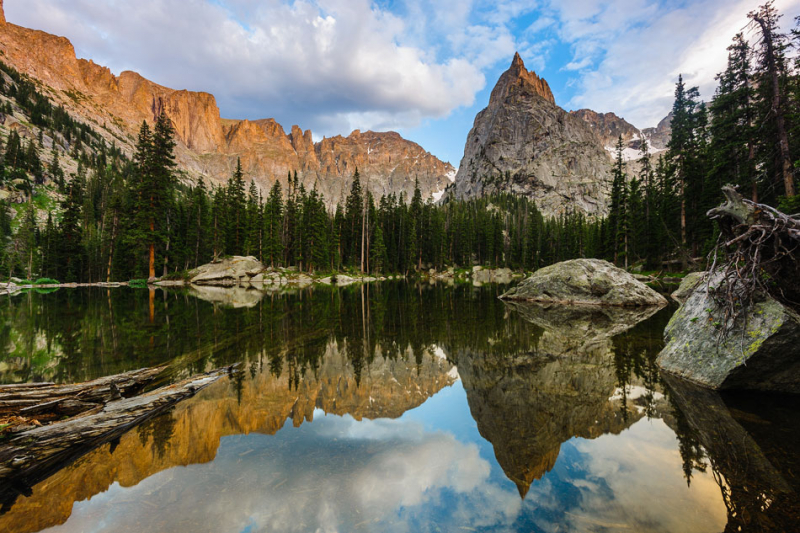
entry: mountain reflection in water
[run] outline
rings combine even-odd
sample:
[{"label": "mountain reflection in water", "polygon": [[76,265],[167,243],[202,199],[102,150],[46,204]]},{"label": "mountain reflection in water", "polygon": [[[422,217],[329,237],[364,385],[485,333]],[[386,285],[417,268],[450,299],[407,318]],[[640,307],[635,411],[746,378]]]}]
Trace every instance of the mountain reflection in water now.
[{"label": "mountain reflection in water", "polygon": [[[183,293],[158,293],[157,324],[147,325],[147,290],[19,296],[5,307],[7,348],[0,374],[8,382],[31,376],[90,376],[169,360],[173,377],[238,360],[245,362],[235,374],[71,464],[20,496],[0,518],[0,531],[284,531],[721,531],[733,525],[756,524],[764,531],[792,516],[796,482],[778,484],[781,507],[773,510],[770,521],[746,521],[730,514],[743,509],[752,517],[754,506],[728,484],[739,472],[745,481],[754,475],[722,459],[729,447],[704,434],[710,423],[685,408],[662,381],[654,364],[668,312],[543,307],[499,302],[497,287],[388,285],[261,295],[214,296],[212,304]],[[770,432],[760,425],[763,463],[770,464],[769,452],[784,459],[782,466],[796,465],[784,450],[764,449]],[[39,346],[43,356],[25,361],[18,348],[26,343]],[[58,317],[59,309],[69,311],[80,327]]]}]

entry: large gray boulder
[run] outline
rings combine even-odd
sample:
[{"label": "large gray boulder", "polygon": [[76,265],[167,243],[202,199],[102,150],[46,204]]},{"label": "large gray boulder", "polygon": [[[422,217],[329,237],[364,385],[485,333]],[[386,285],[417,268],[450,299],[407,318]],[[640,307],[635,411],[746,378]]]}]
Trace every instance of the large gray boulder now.
[{"label": "large gray boulder", "polygon": [[232,256],[223,259],[219,261],[203,265],[194,270],[190,274],[190,280],[192,284],[218,285],[234,285],[241,282],[245,282],[265,269],[264,265],[254,257]]},{"label": "large gray boulder", "polygon": [[630,274],[606,261],[594,259],[577,259],[556,264],[539,270],[518,285],[500,296],[504,299],[569,304],[612,306],[666,306],[667,299],[637,280]]},{"label": "large gray boulder", "polygon": [[723,311],[708,294],[708,286],[714,287],[719,284],[719,278],[713,278],[707,283],[699,283],[681,308],[674,314],[665,331],[666,345],[656,361],[664,371],[713,389],[742,389],[800,393],[800,316],[773,298],[765,297],[751,308],[745,319],[740,319],[725,336],[719,335],[724,326]]}]

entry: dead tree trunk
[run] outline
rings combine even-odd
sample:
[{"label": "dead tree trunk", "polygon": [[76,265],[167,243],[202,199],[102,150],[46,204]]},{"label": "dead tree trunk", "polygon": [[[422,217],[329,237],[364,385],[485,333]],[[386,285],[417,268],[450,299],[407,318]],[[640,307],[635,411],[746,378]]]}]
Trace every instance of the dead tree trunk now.
[{"label": "dead tree trunk", "polygon": [[[0,503],[3,507],[0,514],[8,510],[19,494],[26,494],[32,486],[50,476],[85,454],[103,444],[115,440],[127,431],[146,420],[161,413],[176,403],[194,394],[230,372],[233,367],[227,367],[209,373],[196,376],[142,395],[129,398],[114,399],[90,411],[65,421],[39,427],[18,433],[3,440],[0,446]],[[4,387],[10,390],[44,391],[54,386],[50,384]],[[107,383],[115,383],[109,378],[105,378]]]},{"label": "dead tree trunk", "polygon": [[797,282],[800,277],[800,220],[787,215],[771,207],[745,199],[731,185],[721,189],[727,200],[724,204],[709,211],[708,216],[718,222],[721,232],[717,246],[711,255],[711,274],[721,273],[721,283],[711,291],[720,305],[726,309],[726,320],[733,321],[745,314],[755,299],[769,295],[791,308],[800,309],[800,286]]}]

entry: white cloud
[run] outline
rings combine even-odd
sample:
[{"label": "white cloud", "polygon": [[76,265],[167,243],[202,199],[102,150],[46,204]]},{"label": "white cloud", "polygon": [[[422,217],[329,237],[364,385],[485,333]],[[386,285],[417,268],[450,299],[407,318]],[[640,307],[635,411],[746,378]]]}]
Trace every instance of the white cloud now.
[{"label": "white cloud", "polygon": [[430,518],[442,519],[442,515],[427,516],[427,507],[440,505],[443,493],[473,500],[477,505],[462,505],[455,513],[461,522],[491,525],[513,523],[521,509],[519,497],[512,491],[503,490],[490,481],[490,463],[481,457],[475,443],[464,443],[447,433],[424,431],[419,423],[400,420],[356,421],[351,417],[325,416],[318,412],[314,423],[299,429],[285,429],[276,437],[257,435],[225,437],[214,462],[162,471],[127,489],[115,484],[106,492],[75,504],[71,517],[59,530],[64,532],[111,531],[124,524],[127,530],[156,531],[299,531],[338,532],[362,530],[409,532],[415,529],[405,518],[427,523]]},{"label": "white cloud", "polygon": [[513,55],[516,41],[506,25],[518,14],[531,9],[530,3],[507,0],[488,10],[486,2],[408,0],[392,12],[366,0],[222,0],[141,0],[127,5],[119,0],[6,0],[7,15],[11,22],[69,36],[80,55],[110,66],[114,72],[132,69],[165,86],[214,92],[225,115],[234,118],[275,117],[285,125],[296,123],[323,134],[348,133],[350,129],[391,129],[415,127],[424,119],[444,117],[458,107],[469,107],[487,82],[481,70]]},{"label": "white cloud", "polygon": [[[701,0],[690,3],[659,3],[653,0],[568,0],[554,3],[552,9],[558,14],[559,34],[564,41],[572,44],[574,59],[565,69],[581,71],[576,82],[577,92],[567,106],[574,108],[588,107],[600,112],[613,111],[641,128],[653,126],[670,111],[677,74],[682,73],[688,84],[699,86],[703,100],[710,100],[716,87],[715,75],[725,68],[728,47],[733,36],[746,25],[748,12],[761,4],[762,0],[739,0],[732,3],[721,0]],[[800,5],[799,0],[782,0],[775,3],[777,8],[786,14],[784,23],[790,21]]]}]

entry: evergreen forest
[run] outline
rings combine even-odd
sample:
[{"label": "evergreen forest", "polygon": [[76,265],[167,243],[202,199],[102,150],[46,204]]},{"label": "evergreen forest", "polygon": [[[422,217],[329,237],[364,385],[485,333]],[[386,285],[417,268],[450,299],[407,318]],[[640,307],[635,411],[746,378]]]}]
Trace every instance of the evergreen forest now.
[{"label": "evergreen forest", "polygon": [[[153,124],[143,123],[131,157],[96,133],[91,126],[74,120],[63,107],[54,106],[35,83],[3,63],[0,93],[6,97],[0,113],[22,112],[39,131],[39,140],[12,132],[0,142],[0,179],[4,188],[19,190],[27,201],[0,208],[0,276],[87,283],[176,276],[213,260],[232,255],[253,255],[270,267],[293,267],[311,273],[351,271],[411,275],[430,269],[469,268],[474,265],[529,271],[560,261],[581,257],[605,258],[621,266],[655,270],[700,268],[716,241],[718,231],[705,213],[721,202],[720,187],[735,184],[746,197],[792,213],[800,211],[800,197],[796,194],[795,173],[800,160],[800,56],[793,52],[800,43],[800,27],[786,34],[780,30],[781,15],[770,1],[749,14],[750,25],[729,45],[727,66],[718,76],[718,88],[707,102],[679,76],[672,111],[672,135],[667,150],[653,155],[644,140],[640,160],[630,164],[623,156],[624,146],[620,137],[608,189],[610,214],[601,220],[570,211],[556,218],[544,217],[531,199],[506,192],[467,200],[424,201],[418,187],[411,198],[394,195],[375,198],[364,189],[357,169],[346,201],[331,210],[316,188],[305,189],[294,171],[262,193],[239,164],[225,185],[189,181],[176,166],[174,132],[169,119],[163,112]],[[59,150],[43,153],[42,131],[66,141],[78,169],[66,176]]]}]

